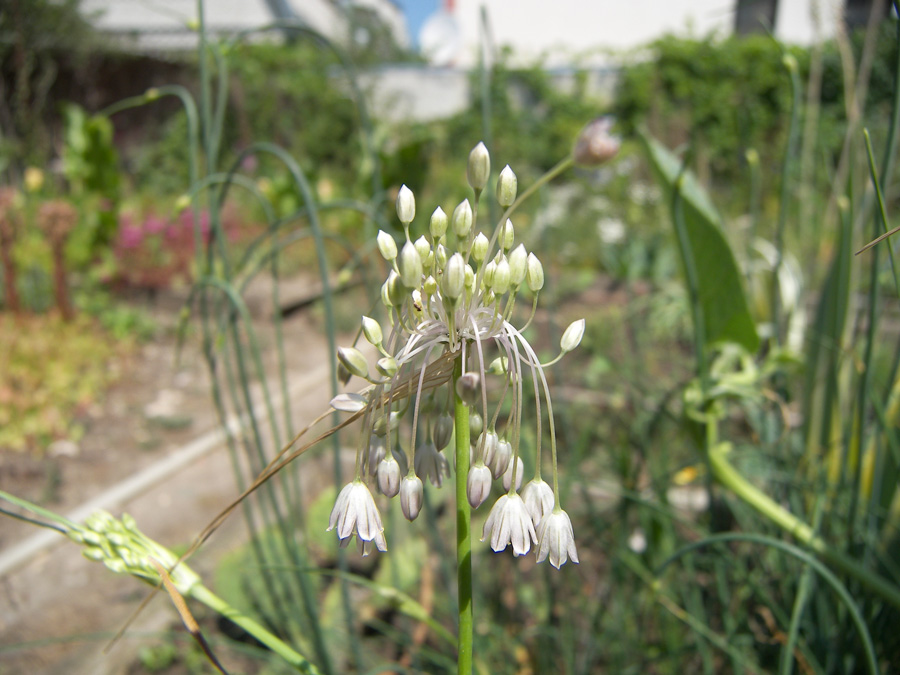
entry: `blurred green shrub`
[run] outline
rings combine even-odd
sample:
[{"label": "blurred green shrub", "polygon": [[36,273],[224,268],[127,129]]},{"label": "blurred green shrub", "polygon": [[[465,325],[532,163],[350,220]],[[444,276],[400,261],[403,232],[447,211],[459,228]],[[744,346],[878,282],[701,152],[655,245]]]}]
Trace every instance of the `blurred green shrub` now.
[{"label": "blurred green shrub", "polygon": [[[790,82],[782,61],[783,47],[766,36],[753,36],[716,41],[711,38],[695,40],[667,36],[651,44],[646,58],[623,69],[616,98],[616,114],[624,132],[632,133],[645,124],[654,135],[666,139],[668,146],[690,142],[697,156],[705,157],[712,174],[730,177],[743,150],[751,147],[774,154],[763,158],[771,162],[782,151],[791,102]],[[800,49],[790,49],[800,65],[802,79],[808,77],[809,53]]]},{"label": "blurred green shrub", "polygon": [[[699,176],[721,187],[745,178],[742,156],[749,147],[759,151],[762,167],[778,167],[782,157],[791,105],[790,79],[782,61],[785,50],[797,59],[801,82],[809,82],[813,52],[799,47],[786,48],[765,35],[758,35],[717,40],[709,37],[700,40],[665,37],[651,44],[638,60],[623,68],[614,109],[623,132],[629,135],[644,125],[671,148],[686,142],[692,147]],[[826,42],[821,49],[822,78],[816,134],[816,157],[831,160],[840,152],[846,129],[846,106],[844,72],[840,50],[835,42]],[[885,22],[876,35],[872,67],[864,109],[868,125],[878,127],[879,119],[885,127],[893,89],[893,69],[897,47],[890,22]],[[849,42],[855,63],[852,70],[860,63],[866,35],[860,32],[851,35]],[[778,171],[764,172],[764,180],[778,180]]]}]

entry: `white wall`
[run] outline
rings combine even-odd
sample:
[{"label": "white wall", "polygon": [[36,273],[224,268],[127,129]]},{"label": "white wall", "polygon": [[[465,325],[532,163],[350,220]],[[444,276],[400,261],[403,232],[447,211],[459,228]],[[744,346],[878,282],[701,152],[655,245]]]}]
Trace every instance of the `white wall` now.
[{"label": "white wall", "polygon": [[[544,55],[548,66],[571,64],[575,61],[597,64],[609,62],[608,53],[631,50],[668,33],[698,37],[714,32],[723,36],[730,34],[733,28],[735,0],[456,0],[454,13],[461,28],[464,45],[456,64],[466,66],[476,63],[481,42],[481,6],[486,7],[496,46],[511,45],[519,63],[531,63]],[[812,7],[818,5],[825,35],[833,34],[836,16],[843,3],[839,0],[780,0],[776,35],[787,42],[809,43],[813,39]]]}]

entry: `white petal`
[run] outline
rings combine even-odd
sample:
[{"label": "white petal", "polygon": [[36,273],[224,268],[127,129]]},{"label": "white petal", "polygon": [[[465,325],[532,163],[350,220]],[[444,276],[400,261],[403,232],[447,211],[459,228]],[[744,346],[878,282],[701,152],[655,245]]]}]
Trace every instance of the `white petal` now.
[{"label": "white petal", "polygon": [[338,411],[345,412],[354,413],[364,409],[367,404],[366,398],[358,394],[350,393],[344,393],[336,396],[331,400],[331,407]]}]

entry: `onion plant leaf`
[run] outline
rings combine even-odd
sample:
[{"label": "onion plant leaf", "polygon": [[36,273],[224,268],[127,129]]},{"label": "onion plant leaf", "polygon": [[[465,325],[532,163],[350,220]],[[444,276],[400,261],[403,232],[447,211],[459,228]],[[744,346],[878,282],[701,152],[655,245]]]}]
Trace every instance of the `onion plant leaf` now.
[{"label": "onion plant leaf", "polygon": [[683,171],[680,160],[660,143],[644,133],[641,137],[654,172],[671,204],[675,189],[680,189],[687,245],[691,249],[686,252],[679,241],[679,250],[686,273],[688,264],[694,265],[698,287],[698,299],[702,308],[706,345],[724,341],[737,343],[752,353],[759,347],[759,338],[749,309],[740,274],[732,250],[723,234],[720,217],[705,192],[691,172]]}]

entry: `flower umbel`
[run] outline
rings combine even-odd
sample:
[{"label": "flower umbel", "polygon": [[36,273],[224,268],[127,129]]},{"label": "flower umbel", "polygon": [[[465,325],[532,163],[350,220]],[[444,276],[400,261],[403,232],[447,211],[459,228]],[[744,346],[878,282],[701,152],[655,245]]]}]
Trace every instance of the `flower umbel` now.
[{"label": "flower umbel", "polygon": [[[387,497],[399,496],[404,517],[414,521],[424,504],[424,481],[439,489],[452,468],[441,451],[450,444],[454,427],[460,439],[460,420],[468,420],[471,462],[465,462],[464,446],[454,454],[466,475],[457,477],[457,490],[463,489],[471,508],[478,508],[490,495],[493,480],[500,480],[506,493],[493,505],[483,532],[496,552],[512,545],[514,555],[525,555],[538,540],[537,528],[544,532],[550,514],[560,512],[557,490],[556,439],[550,393],[544,369],[577,346],[584,334],[584,321],[575,322],[562,336],[560,356],[544,364],[522,333],[533,318],[545,281],[543,267],[537,255],[526,248],[512,220],[519,192],[515,173],[506,165],[497,179],[497,201],[505,210],[495,226],[482,232],[478,201],[489,181],[491,161],[487,148],[481,143],[469,155],[466,178],[475,196],[446,209],[435,207],[425,231],[413,232],[416,207],[414,194],[405,184],[399,191],[396,204],[403,240],[379,230],[376,243],[388,271],[380,292],[386,317],[363,316],[359,335],[378,352],[374,369],[368,366],[363,352],[351,346],[338,350],[338,360],[347,373],[365,379],[371,386],[357,393],[344,394],[334,399],[335,409],[360,414],[364,420],[357,460],[357,478],[341,491],[331,516],[329,529],[336,529],[343,546],[355,535],[364,553],[373,547],[384,550],[383,528],[378,510],[361,476],[369,475]],[[571,539],[558,534],[557,517],[545,543],[553,564],[577,556]],[[554,488],[540,479],[543,414],[547,414]],[[519,496],[524,474],[523,451],[534,452],[535,478]],[[520,322],[515,301],[527,294],[532,316]],[[536,432],[522,433],[526,405],[533,406]],[[537,448],[520,448],[522,437],[537,439]],[[409,457],[410,472],[405,472],[404,447]],[[569,542],[561,549],[550,542]]]}]

